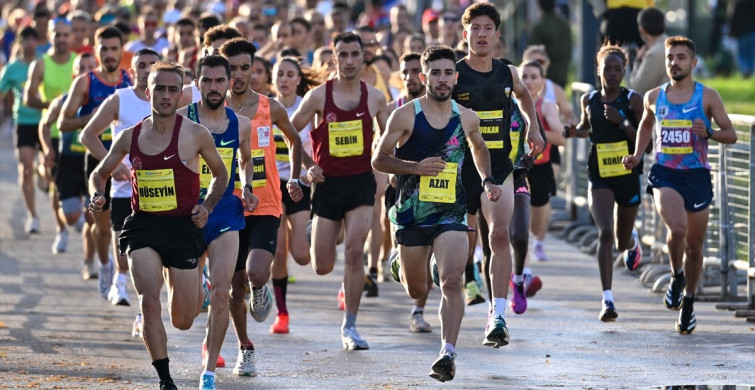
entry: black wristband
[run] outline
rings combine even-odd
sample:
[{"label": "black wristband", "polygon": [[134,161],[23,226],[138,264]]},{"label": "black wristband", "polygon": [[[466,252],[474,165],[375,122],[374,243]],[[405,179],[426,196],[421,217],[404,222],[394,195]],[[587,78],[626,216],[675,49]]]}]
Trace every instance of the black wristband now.
[{"label": "black wristband", "polygon": [[250,184],[245,184],[243,188],[249,189],[250,193],[253,193],[253,186]]},{"label": "black wristband", "polygon": [[706,127],[707,135],[705,138],[707,140],[711,139],[714,133],[713,129],[710,127]]},{"label": "black wristband", "polygon": [[487,177],[482,180],[482,186],[484,187],[487,182],[491,182],[490,183],[495,185],[494,178],[492,177]]}]

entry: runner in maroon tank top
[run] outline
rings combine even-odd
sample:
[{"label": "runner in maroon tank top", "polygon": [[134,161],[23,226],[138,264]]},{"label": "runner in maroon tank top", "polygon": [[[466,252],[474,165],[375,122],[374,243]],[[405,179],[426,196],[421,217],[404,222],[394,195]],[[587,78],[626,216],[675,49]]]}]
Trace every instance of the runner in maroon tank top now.
[{"label": "runner in maroon tank top", "polygon": [[[144,341],[160,380],[160,389],[176,389],[170,376],[164,325],[161,318],[160,292],[162,288],[164,274],[168,287],[168,305],[173,326],[182,330],[189,329],[200,310],[202,301],[197,260],[206,249],[201,228],[206,224],[208,215],[216,205],[228,183],[228,173],[216,149],[212,136],[206,128],[176,114],[182,91],[183,70],[179,65],[158,61],[150,71],[147,95],[151,102],[152,115],[135,126],[120,133],[106,156],[90,177],[90,191],[94,194],[89,209],[94,213],[101,213],[105,202],[103,195],[104,183],[128,153],[132,167],[132,215],[126,218],[119,241],[120,252],[128,255],[134,286],[138,294],[144,322]],[[198,206],[199,188],[199,156],[204,159],[213,175],[205,201]]]}]

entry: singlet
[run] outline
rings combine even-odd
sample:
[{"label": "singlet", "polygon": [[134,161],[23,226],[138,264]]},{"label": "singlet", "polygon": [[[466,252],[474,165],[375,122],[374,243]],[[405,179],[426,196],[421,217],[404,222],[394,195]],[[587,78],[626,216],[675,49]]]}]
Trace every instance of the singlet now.
[{"label": "singlet", "polygon": [[[542,153],[535,158],[534,165],[540,165],[550,163],[551,145],[550,143],[546,141]],[[544,98],[539,97],[535,104],[536,112],[544,131],[552,131],[548,123],[543,116],[541,111]]]},{"label": "singlet", "polygon": [[176,115],[175,124],[170,142],[164,151],[154,155],[146,155],[139,150],[139,136],[141,132],[143,121],[134,126],[129,154],[132,167],[132,191],[131,204],[133,212],[148,212],[156,215],[171,216],[191,216],[192,208],[198,203],[199,191],[199,174],[194,172],[183,164],[179,155],[178,142],[183,116]]},{"label": "singlet", "polygon": [[[276,154],[275,156],[276,164],[280,180],[285,181],[289,181],[291,173],[289,155],[289,149],[282,131],[277,126],[273,125],[273,133],[276,146]],[[312,143],[310,135],[311,129],[311,124],[308,123],[306,127],[299,133],[301,140],[304,152],[311,156],[311,151]],[[285,107],[289,118],[291,118],[302,101],[302,97],[297,96],[294,104],[290,107]],[[302,169],[302,174],[305,175],[306,171]],[[304,185],[303,181],[301,184]]]},{"label": "singlet", "polygon": [[[239,147],[239,142],[238,119],[234,111],[229,108],[224,107],[229,123],[227,128],[224,132],[219,134],[211,133],[215,143],[216,148],[226,168],[229,179],[222,196],[234,196],[235,181],[237,168],[237,151]],[[199,162],[200,171],[199,178],[200,187],[199,198],[201,204],[206,197],[212,177],[212,174],[204,159],[200,155]],[[188,106],[188,113],[187,118],[197,123],[201,123],[198,114],[198,108],[197,103],[193,103]]]},{"label": "singlet", "polygon": [[[512,166],[510,158],[511,146],[510,134],[511,102],[511,94],[513,90],[513,81],[510,69],[503,61],[492,59],[492,70],[488,72],[479,72],[473,69],[462,58],[457,64],[458,79],[452,97],[457,103],[476,112],[480,118],[480,132],[489,150],[493,176],[497,176],[504,172]],[[475,164],[467,164],[464,169],[467,175],[477,175]],[[471,161],[471,152],[467,150],[467,159]]]},{"label": "singlet", "polygon": [[[56,63],[52,58],[50,54],[45,54],[42,58],[44,69],[42,80],[39,89],[41,100],[45,102],[50,102],[55,98],[63,94],[68,92],[73,80],[71,76],[73,75],[73,65],[76,57],[71,51],[67,62],[60,64]],[[51,138],[59,138],[59,131],[56,123],[51,126]],[[46,113],[45,109],[42,116]]]},{"label": "singlet", "polygon": [[[112,123],[113,136],[115,136],[127,128],[132,127],[143,119],[151,114],[151,105],[149,100],[143,100],[137,96],[132,88],[123,88],[115,91],[114,94],[119,96],[119,104],[118,119]],[[111,192],[111,197],[116,198],[127,198],[131,197],[131,184],[130,180],[123,180],[123,181],[112,179]],[[124,158],[123,163],[130,169],[131,167],[128,155]]]},{"label": "singlet", "polygon": [[512,97],[512,103],[510,131],[510,139],[512,144],[512,148],[509,156],[512,162],[516,162],[524,156],[525,152],[524,146],[526,143],[526,139],[523,133],[526,126],[526,124],[516,100]]},{"label": "singlet", "polygon": [[[257,110],[251,121],[251,153],[254,166],[254,171],[252,181],[253,192],[259,200],[257,208],[251,213],[245,210],[245,216],[253,215],[258,216],[266,215],[280,217],[282,213],[282,196],[275,158],[276,152],[276,144],[272,132],[272,125],[269,98],[258,93],[259,99]],[[237,181],[235,194],[241,198],[241,190],[240,181]]]},{"label": "singlet", "polygon": [[[59,148],[58,152],[62,155],[73,156],[84,156],[86,149],[79,141],[79,135],[82,130],[74,130],[76,131],[61,133],[60,141],[58,148]],[[64,103],[68,96],[67,92],[61,95],[61,103]]]},{"label": "singlet", "polygon": [[420,161],[428,157],[439,157],[446,161],[446,168],[438,176],[396,175],[397,183],[396,187],[397,197],[396,204],[389,210],[388,217],[401,229],[413,226],[429,226],[454,223],[465,224],[466,206],[464,187],[461,180],[461,172],[468,147],[467,138],[461,125],[461,115],[455,101],[451,102],[451,118],[443,129],[435,129],[428,122],[419,99],[414,99],[414,130],[404,144],[395,149],[396,158],[409,161]]},{"label": "singlet", "polygon": [[703,168],[710,169],[707,159],[708,151],[708,140],[694,134],[691,129],[695,119],[701,118],[707,127],[711,126],[710,120],[704,111],[703,102],[704,85],[696,81],[695,89],[691,98],[688,102],[681,104],[673,104],[666,99],[666,89],[670,83],[663,84],[657,98],[655,114],[656,120],[655,128],[656,132],[655,149],[656,153],[655,158],[656,163],[672,169],[688,169]]},{"label": "singlet", "polygon": [[[118,89],[130,87],[132,84],[125,70],[119,69],[120,73],[120,79],[114,84],[109,84],[100,78],[94,70],[87,74],[88,88],[88,92],[86,102],[78,109],[78,116],[84,116],[93,112],[110,96]],[[99,136],[107,150],[109,149],[112,142],[112,132],[108,129]]]},{"label": "singlet", "polygon": [[545,80],[545,85],[543,97],[545,100],[550,101],[557,104],[557,98],[555,92],[555,88],[553,84],[552,80],[548,79]]},{"label": "singlet", "polygon": [[588,158],[588,179],[618,177],[633,174],[638,175],[642,173],[643,167],[642,162],[631,171],[624,169],[623,162],[623,157],[633,153],[635,148],[635,140],[628,137],[624,131],[620,129],[618,125],[606,120],[604,113],[604,103],[615,107],[623,117],[628,119],[636,128],[638,123],[630,104],[631,95],[637,93],[632,90],[621,87],[619,95],[616,100],[606,103],[602,102],[601,90],[596,90],[590,93],[586,113],[591,129],[590,133],[591,147]]},{"label": "singlet", "polygon": [[333,80],[327,80],[326,85],[326,97],[322,121],[311,133],[314,162],[321,167],[325,176],[338,177],[345,177],[365,173],[372,170],[371,163],[371,148],[374,134],[373,127],[373,120],[369,111],[367,85],[360,81],[361,93],[358,106],[352,111],[343,111],[335,105],[332,92],[333,86]]}]

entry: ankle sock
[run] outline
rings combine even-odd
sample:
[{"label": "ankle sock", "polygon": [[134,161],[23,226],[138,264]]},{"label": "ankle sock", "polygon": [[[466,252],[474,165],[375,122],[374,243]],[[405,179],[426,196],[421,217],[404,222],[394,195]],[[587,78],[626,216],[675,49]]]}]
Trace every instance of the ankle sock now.
[{"label": "ankle sock", "polygon": [[493,313],[495,316],[499,315],[503,316],[504,314],[505,309],[507,301],[507,299],[505,298],[493,298]]},{"label": "ankle sock", "polygon": [[522,283],[524,279],[524,275],[517,275],[515,274],[513,278],[513,282],[516,284]]},{"label": "ankle sock", "polygon": [[413,315],[418,314],[416,313],[422,314],[424,309],[423,307],[415,306],[414,306],[411,314]]},{"label": "ankle sock", "polygon": [[152,364],[157,372],[160,381],[168,381],[172,380],[169,370],[169,358],[165,358],[152,361]]},{"label": "ankle sock", "polygon": [[609,301],[613,302],[613,299],[612,290],[604,290],[602,294],[603,296],[603,300],[605,301]]}]

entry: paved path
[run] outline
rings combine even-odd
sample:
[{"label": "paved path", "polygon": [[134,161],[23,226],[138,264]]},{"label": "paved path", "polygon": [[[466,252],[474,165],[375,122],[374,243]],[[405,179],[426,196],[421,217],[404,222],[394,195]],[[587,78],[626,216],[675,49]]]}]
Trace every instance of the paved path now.
[{"label": "paved path", "polygon": [[[620,316],[617,322],[605,324],[597,320],[600,304],[600,289],[596,261],[563,242],[549,236],[546,245],[553,260],[532,266],[544,281],[544,289],[531,299],[526,314],[519,316],[507,311],[512,344],[497,350],[481,346],[487,305],[468,306],[458,342],[457,378],[443,385],[426,376],[439,348],[438,289],[433,290],[426,315],[435,332],[416,336],[407,330],[411,302],[397,282],[380,283],[380,298],[363,298],[358,321],[360,332],[372,346],[370,351],[348,352],[341,349],[339,334],[342,313],[336,309],[336,292],[343,274],[340,264],[332,275],[317,277],[309,267],[290,266],[299,281],[289,286],[290,335],[272,335],[267,332],[274,316],[261,325],[250,320],[249,331],[258,351],[258,378],[233,378],[230,367],[218,369],[219,389],[426,389],[620,388],[629,389],[675,385],[724,384],[755,385],[755,327],[725,312],[714,310],[714,303],[696,302],[698,329],[694,335],[681,336],[673,329],[677,314],[662,307],[661,297],[647,292],[629,272],[615,271],[614,291]],[[81,242],[72,233],[69,253],[53,256],[50,251],[54,230],[44,195],[37,193],[38,207],[42,215],[42,233],[28,238],[23,232],[24,210],[19,197],[11,141],[5,132],[0,139],[0,343],[0,388],[81,389],[156,389],[156,376],[142,343],[129,335],[136,307],[113,307],[98,295],[95,281],[85,281],[80,278]],[[167,328],[172,372],[179,388],[196,388],[200,372],[200,347],[207,317],[202,313],[191,330],[183,332]],[[236,358],[235,335],[230,329],[222,352],[231,368]]]}]

